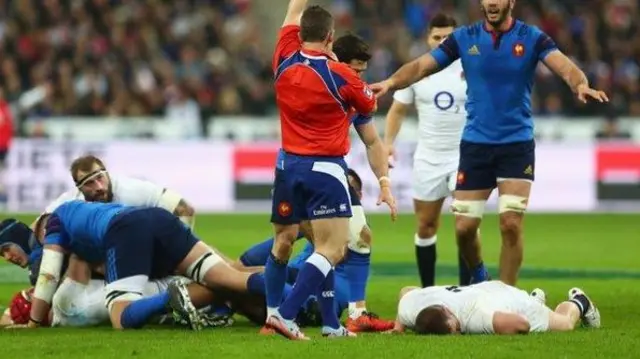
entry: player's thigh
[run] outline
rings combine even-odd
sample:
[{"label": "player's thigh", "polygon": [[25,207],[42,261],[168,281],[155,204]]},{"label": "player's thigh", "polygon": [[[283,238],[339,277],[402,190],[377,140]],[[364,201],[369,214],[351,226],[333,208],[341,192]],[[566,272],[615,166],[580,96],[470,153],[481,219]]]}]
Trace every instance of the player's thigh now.
[{"label": "player's thigh", "polygon": [[499,212],[523,213],[526,209],[534,177],[535,163],[535,142],[533,140],[501,146],[496,154],[497,174],[499,197]]},{"label": "player's thigh", "polygon": [[461,141],[460,148],[460,155],[456,180],[456,191],[465,191],[469,192],[490,190],[496,187],[496,180],[497,176],[495,164],[495,156],[496,146],[488,144],[480,144]]},{"label": "player's thigh", "polygon": [[448,197],[451,193],[452,189],[449,188],[449,179],[456,174],[458,162],[432,163],[425,159],[417,158],[413,161],[412,182],[413,199],[425,202],[434,202]]},{"label": "player's thigh", "polygon": [[147,214],[150,222],[156,224],[152,231],[153,239],[153,250],[151,264],[152,268],[151,273],[151,278],[163,278],[173,275],[180,264],[182,263],[199,241],[190,228],[184,225],[176,216],[169,212],[160,208],[149,208]]},{"label": "player's thigh", "polygon": [[302,189],[300,184],[299,175],[301,164],[293,162],[286,170],[282,169],[276,169],[272,195],[271,222],[275,225],[285,226],[299,224],[301,220],[307,219],[303,202],[301,204]]}]

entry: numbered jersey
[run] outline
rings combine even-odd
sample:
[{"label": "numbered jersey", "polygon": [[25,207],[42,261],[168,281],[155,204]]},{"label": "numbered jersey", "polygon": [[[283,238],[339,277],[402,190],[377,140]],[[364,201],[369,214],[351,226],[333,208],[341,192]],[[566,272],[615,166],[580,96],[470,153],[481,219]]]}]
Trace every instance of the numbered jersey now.
[{"label": "numbered jersey", "polygon": [[443,306],[450,310],[459,321],[462,333],[493,333],[493,315],[496,311],[513,312],[520,312],[521,307],[526,309],[526,304],[531,301],[527,293],[498,281],[490,281],[464,287],[450,286],[436,286],[413,290],[401,298],[398,307],[398,320],[406,327],[413,328],[419,313],[427,307],[437,305]]},{"label": "numbered jersey", "polygon": [[419,120],[419,140],[415,155],[419,159],[427,159],[435,163],[442,162],[457,161],[460,140],[466,117],[465,103],[467,99],[466,93],[467,87],[462,66],[460,61],[456,61],[441,71],[418,82],[405,89],[395,92],[394,100],[406,105],[415,104]]},{"label": "numbered jersey", "polygon": [[[112,202],[132,206],[140,206],[157,207],[165,188],[153,183],[138,179],[127,177],[120,177],[110,176],[113,194],[113,198]],[[77,189],[72,189],[62,194],[47,206],[43,214],[50,214],[63,203],[73,200],[85,200],[83,194]]]}]

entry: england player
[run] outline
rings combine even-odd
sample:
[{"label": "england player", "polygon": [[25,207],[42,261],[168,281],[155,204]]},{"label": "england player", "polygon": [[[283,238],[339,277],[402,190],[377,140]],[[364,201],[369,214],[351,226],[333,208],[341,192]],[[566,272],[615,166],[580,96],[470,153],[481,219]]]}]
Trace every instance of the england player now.
[{"label": "england player", "polygon": [[[349,236],[349,218],[352,214],[347,182],[345,157],[350,147],[349,140],[350,114],[352,110],[366,116],[376,110],[376,100],[367,86],[348,65],[336,62],[331,51],[334,32],[333,18],[329,12],[318,6],[306,7],[306,0],[291,0],[278,39],[273,59],[276,97],[281,119],[282,147],[277,160],[271,220],[274,226],[275,238],[272,253],[265,267],[268,315],[265,326],[292,340],[309,340],[293,321],[301,306],[309,296],[319,291],[324,294],[318,298],[324,323],[322,331],[324,336],[354,336],[341,325],[334,309],[334,282],[333,267],[342,259]],[[287,263],[302,220],[310,220],[315,242],[315,250],[302,267],[298,275],[298,283],[283,302],[282,295],[286,277]],[[381,191],[379,202],[387,202],[395,218],[395,204],[391,192],[384,146],[377,135],[365,139],[371,166],[380,183]]]},{"label": "england player", "polygon": [[193,329],[200,329],[200,318],[184,286],[175,282],[170,283],[168,291],[149,297],[143,297],[145,287],[151,278],[163,278],[173,275],[181,275],[210,288],[216,286],[239,292],[253,292],[264,295],[264,282],[261,274],[251,274],[234,269],[214,250],[194,236],[190,229],[169,212],[161,208],[151,207],[131,207],[110,203],[95,203],[73,200],[62,204],[50,215],[47,221],[42,263],[34,292],[29,327],[37,327],[43,322],[58,284],[65,254],[74,254],[87,263],[96,264],[104,263],[106,286],[106,304],[113,327],[117,329],[139,328],[153,316],[164,313],[168,305],[187,319]]},{"label": "england player", "polygon": [[447,67],[457,59],[461,61],[468,87],[466,104],[467,120],[462,137],[456,187],[452,209],[456,217],[456,237],[460,251],[471,268],[482,267],[476,236],[483,215],[485,204],[493,189],[497,187],[499,195],[498,201],[502,247],[500,258],[500,280],[511,285],[516,283],[523,256],[522,220],[527,207],[535,169],[535,147],[530,95],[536,68],[541,61],[563,79],[582,103],[592,98],[600,102],[608,102],[605,92],[592,89],[585,74],[566,56],[559,50],[552,39],[536,27],[515,19],[511,16],[516,0],[481,0],[481,6],[485,20],[457,29],[437,48],[401,68],[388,79],[371,87],[380,96],[392,89],[402,89]]},{"label": "england player", "polygon": [[586,327],[600,328],[600,314],[595,305],[580,288],[573,288],[569,291],[568,300],[559,304],[554,311],[545,305],[545,293],[540,289],[535,289],[530,295],[524,291],[498,281],[488,281],[464,287],[452,286],[437,286],[425,288],[406,287],[401,290],[396,325],[393,331],[401,332],[408,328],[419,334],[524,334],[532,332],[565,331],[573,330],[580,319]]},{"label": "england player", "polygon": [[[414,240],[419,274],[423,288],[435,284],[436,251],[437,233],[439,226],[439,219],[444,199],[450,195],[455,188],[456,175],[459,158],[459,144],[466,116],[465,104],[467,99],[466,91],[467,87],[461,61],[455,61],[447,68],[404,89],[395,92],[393,96],[394,100],[386,118],[385,141],[391,156],[395,153],[393,145],[404,118],[412,105],[415,104],[419,119],[418,145],[414,154],[413,171],[413,186],[414,208],[417,224]],[[438,14],[430,20],[427,41],[429,48],[434,49],[452,33],[457,26],[454,18],[443,14]],[[471,280],[468,268],[461,256],[459,256],[459,285],[468,285]],[[475,274],[474,282],[485,280],[485,272],[481,271]]]}]

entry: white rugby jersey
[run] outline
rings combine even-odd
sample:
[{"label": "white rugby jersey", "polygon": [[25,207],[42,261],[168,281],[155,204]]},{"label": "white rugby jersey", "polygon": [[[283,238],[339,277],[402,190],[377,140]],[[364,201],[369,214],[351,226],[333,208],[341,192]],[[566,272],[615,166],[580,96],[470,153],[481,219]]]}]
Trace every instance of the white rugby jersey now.
[{"label": "white rugby jersey", "polygon": [[[164,187],[148,181],[127,177],[122,177],[110,176],[113,194],[113,203],[118,203],[130,206],[143,206],[154,207],[158,206],[160,200],[163,193]],[[84,196],[80,190],[76,189],[72,189],[63,193],[46,207],[43,214],[47,214],[51,213],[59,206],[63,203],[72,200],[85,200]]]},{"label": "white rugby jersey", "polygon": [[415,104],[419,120],[418,146],[414,158],[427,159],[431,162],[437,163],[442,162],[457,161],[460,141],[467,114],[465,108],[467,85],[465,79],[461,61],[457,60],[449,66],[436,74],[429,76],[410,86],[394,93],[394,100],[406,105]]},{"label": "white rugby jersey", "polygon": [[[398,319],[400,323],[409,328],[414,328],[417,316],[424,309],[433,305],[440,305],[449,309],[460,322],[462,333],[471,333],[475,334],[488,333],[493,333],[493,314],[497,311],[518,313],[523,299],[529,299],[526,293],[503,283],[495,281],[491,281],[463,287],[451,286],[436,286],[413,290],[401,298],[398,305]],[[524,298],[519,297],[524,294]]]}]

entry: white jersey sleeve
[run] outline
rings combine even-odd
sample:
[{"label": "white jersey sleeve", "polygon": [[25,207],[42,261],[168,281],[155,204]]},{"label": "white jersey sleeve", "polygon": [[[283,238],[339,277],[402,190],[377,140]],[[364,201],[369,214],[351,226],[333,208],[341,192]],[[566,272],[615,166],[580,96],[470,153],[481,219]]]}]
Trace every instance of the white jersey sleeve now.
[{"label": "white jersey sleeve", "polygon": [[114,197],[114,202],[130,206],[138,206],[157,207],[159,203],[165,188],[152,182],[128,177],[111,177]]},{"label": "white jersey sleeve", "polygon": [[414,98],[415,94],[413,89],[410,85],[409,87],[399,90],[394,93],[393,98],[396,101],[405,105],[409,105],[414,103]]},{"label": "white jersey sleeve", "polygon": [[75,189],[71,189],[71,190],[64,192],[47,206],[41,215],[50,214],[62,204],[69,201],[74,200],[84,200],[84,196],[79,190]]}]

